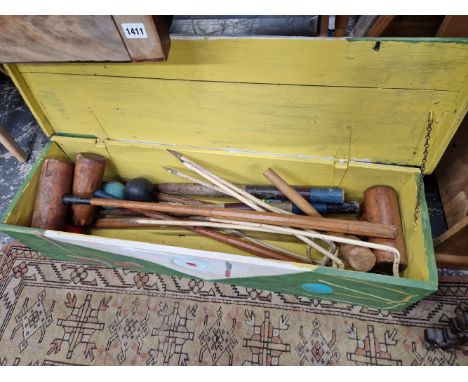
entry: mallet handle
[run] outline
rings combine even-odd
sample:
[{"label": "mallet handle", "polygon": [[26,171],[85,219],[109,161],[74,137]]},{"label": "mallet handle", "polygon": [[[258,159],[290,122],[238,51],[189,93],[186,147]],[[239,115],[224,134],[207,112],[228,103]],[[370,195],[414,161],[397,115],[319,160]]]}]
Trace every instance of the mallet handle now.
[{"label": "mallet handle", "polygon": [[234,210],[221,208],[197,207],[193,206],[173,205],[159,203],[139,202],[119,200],[101,199],[96,198],[86,199],[77,198],[72,196],[68,196],[64,198],[64,203],[73,204],[89,204],[97,206],[122,208],[171,213],[209,217],[242,221],[293,227],[305,229],[313,229],[333,232],[353,234],[363,236],[368,236],[388,238],[394,238],[396,234],[396,230],[392,225],[380,224],[374,224],[366,222],[316,217],[311,217],[264,212]]},{"label": "mallet handle", "polygon": [[[213,207],[217,207],[246,210],[251,210],[253,209],[243,203],[233,202],[223,203],[209,202],[182,196],[162,193],[155,193],[155,199],[161,202],[166,202],[183,204],[188,205]],[[321,214],[357,214],[360,210],[360,204],[356,201],[350,200],[352,201],[346,201],[341,204],[330,204],[318,202],[312,203],[312,206]],[[263,200],[273,206],[296,214],[303,215],[304,213],[295,205],[289,201],[285,201],[280,199]],[[94,197],[102,197],[95,193]]]},{"label": "mallet handle", "polygon": [[268,168],[263,174],[273,185],[293,203],[308,216],[320,217],[320,215],[307,201],[299,192],[292,187],[270,168]]},{"label": "mallet handle", "polygon": [[[180,228],[187,230],[223,243],[247,252],[257,256],[263,258],[287,261],[304,262],[295,257],[289,256],[286,254],[278,252],[255,243],[243,240],[237,237],[208,228],[184,226]],[[152,218],[177,221],[178,219],[161,213],[138,210],[133,210],[134,212],[138,212]]]}]

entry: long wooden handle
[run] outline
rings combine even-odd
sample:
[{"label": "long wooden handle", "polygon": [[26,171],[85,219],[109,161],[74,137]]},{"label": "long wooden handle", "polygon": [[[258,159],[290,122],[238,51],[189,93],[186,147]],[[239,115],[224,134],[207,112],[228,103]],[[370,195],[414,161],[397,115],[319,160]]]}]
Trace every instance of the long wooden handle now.
[{"label": "long wooden handle", "polygon": [[311,217],[264,212],[234,210],[222,208],[215,208],[175,205],[164,204],[160,203],[140,202],[94,198],[90,199],[82,199],[71,197],[66,197],[63,202],[70,203],[87,203],[98,206],[111,207],[119,207],[131,209],[139,209],[149,211],[183,214],[242,221],[276,225],[281,226],[320,230],[341,233],[354,234],[360,236],[368,236],[388,238],[394,238],[396,234],[395,226],[385,224],[374,224],[366,222],[316,217]]},{"label": "long wooden handle", "polygon": [[[347,244],[340,244],[340,254],[353,269],[359,271],[366,272],[370,270],[374,267],[376,261],[376,257],[372,251],[368,248]],[[269,167],[263,174],[269,181],[285,195],[305,213],[309,216],[321,217],[320,213],[292,187],[280,176]],[[358,240],[358,238],[354,236],[344,236],[342,237],[347,237]]]},{"label": "long wooden handle", "polygon": [[218,196],[225,196],[223,193],[216,191],[204,186],[199,184],[189,183],[163,183],[156,185],[156,187],[159,193],[169,194],[174,195],[189,195],[217,197]]},{"label": "long wooden handle", "polygon": [[[259,257],[263,258],[287,261],[302,262],[297,258],[275,251],[254,243],[243,240],[237,237],[214,230],[209,228],[199,227],[181,226],[181,228],[187,230],[223,243],[245,251]],[[171,216],[160,213],[140,210],[131,210],[138,213],[138,212],[152,218],[164,220],[179,220]],[[116,228],[124,228],[122,226]]]},{"label": "long wooden handle", "polygon": [[452,268],[468,269],[468,256],[460,255],[455,255],[440,253],[436,253],[435,256],[437,264],[437,266],[443,268],[443,267]]},{"label": "long wooden handle", "polygon": [[211,202],[206,202],[201,200],[175,195],[163,193],[155,193],[154,196],[156,201],[163,202],[176,203],[188,205],[199,206],[213,206],[215,205]]},{"label": "long wooden handle", "polygon": [[[187,205],[191,205],[205,207],[218,207],[241,210],[251,210],[253,209],[243,203],[235,203],[230,202],[226,203],[222,203],[198,201],[194,199],[174,196],[171,195],[169,198],[164,197],[155,199],[161,202],[167,202]],[[319,204],[314,203],[313,206],[321,215],[326,214],[357,214],[359,211],[359,202],[351,201],[341,205],[335,204]],[[290,212],[301,215],[303,215],[302,211],[289,201],[275,201],[268,204],[274,207]],[[124,216],[137,216],[139,215],[125,209],[110,209],[100,211],[99,214],[103,216],[111,216],[115,215]],[[102,197],[95,193],[94,197]]]},{"label": "long wooden handle", "polygon": [[321,216],[310,203],[309,203],[292,187],[286,182],[275,172],[270,167],[262,174],[279,190],[292,202],[306,214],[309,216],[314,216],[319,217]]}]

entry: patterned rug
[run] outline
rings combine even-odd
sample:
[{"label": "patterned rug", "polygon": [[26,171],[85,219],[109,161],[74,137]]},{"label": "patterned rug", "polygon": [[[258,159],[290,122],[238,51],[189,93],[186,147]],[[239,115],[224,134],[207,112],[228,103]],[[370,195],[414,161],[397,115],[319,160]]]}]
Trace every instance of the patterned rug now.
[{"label": "patterned rug", "polygon": [[0,262],[0,365],[468,365],[468,357],[459,352],[450,353],[439,350],[427,351],[424,344],[424,328],[445,326],[449,318],[468,306],[468,277],[448,277],[442,280],[438,292],[403,311],[392,313],[345,304],[181,278],[49,260],[40,254],[16,243],[7,246]]}]

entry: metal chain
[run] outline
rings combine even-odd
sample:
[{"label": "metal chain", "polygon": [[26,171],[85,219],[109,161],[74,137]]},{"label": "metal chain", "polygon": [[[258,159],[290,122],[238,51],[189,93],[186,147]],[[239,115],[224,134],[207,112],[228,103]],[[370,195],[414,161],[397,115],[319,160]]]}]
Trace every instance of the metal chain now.
[{"label": "metal chain", "polygon": [[429,152],[430,140],[432,130],[433,122],[433,114],[431,110],[428,117],[425,139],[424,147],[423,156],[420,167],[421,175],[420,173],[419,182],[417,188],[417,193],[416,204],[413,219],[413,231],[417,230],[416,229],[417,223],[420,210],[423,188],[423,180],[425,173],[426,166]]}]

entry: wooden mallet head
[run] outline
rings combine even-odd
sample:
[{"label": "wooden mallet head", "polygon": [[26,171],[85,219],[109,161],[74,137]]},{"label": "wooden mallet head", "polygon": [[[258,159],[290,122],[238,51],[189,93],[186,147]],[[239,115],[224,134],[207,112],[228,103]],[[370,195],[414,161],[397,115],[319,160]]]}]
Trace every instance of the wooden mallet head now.
[{"label": "wooden mallet head", "polygon": [[[75,167],[72,192],[73,196],[77,196],[83,198],[91,198],[94,196],[94,192],[101,187],[107,159],[100,155],[92,153],[80,153],[77,157]],[[92,224],[94,220],[95,207],[90,205],[72,205],[72,219],[74,224],[78,226],[88,226]]]},{"label": "wooden mallet head", "polygon": [[73,164],[68,162],[54,159],[45,159],[42,164],[34,208],[31,226],[38,228],[54,230],[62,230],[66,221],[67,206],[62,203],[63,196],[69,194],[72,188],[73,170]]},{"label": "wooden mallet head", "polygon": [[[364,192],[363,214],[363,218],[369,222],[379,224],[390,224],[396,227],[397,234],[395,239],[389,239],[369,237],[369,242],[379,244],[395,247],[400,253],[400,264],[399,269],[401,273],[407,266],[407,258],[399,204],[397,192],[392,187],[384,185],[378,185],[369,188]],[[379,273],[392,274],[392,270],[394,257],[390,252],[378,250],[373,250],[376,257],[376,264],[372,271]]]}]

